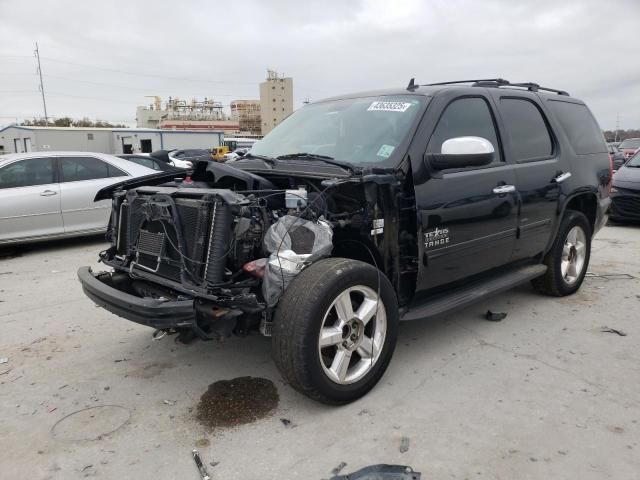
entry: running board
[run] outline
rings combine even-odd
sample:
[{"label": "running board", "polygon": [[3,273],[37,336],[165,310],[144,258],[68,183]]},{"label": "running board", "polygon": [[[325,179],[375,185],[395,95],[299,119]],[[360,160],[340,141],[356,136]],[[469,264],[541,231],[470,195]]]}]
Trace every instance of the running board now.
[{"label": "running board", "polygon": [[482,299],[505,291],[542,275],[547,271],[546,265],[529,265],[500,275],[476,281],[462,288],[442,293],[418,303],[411,304],[409,308],[401,317],[401,321],[424,319],[433,317],[465,307]]}]

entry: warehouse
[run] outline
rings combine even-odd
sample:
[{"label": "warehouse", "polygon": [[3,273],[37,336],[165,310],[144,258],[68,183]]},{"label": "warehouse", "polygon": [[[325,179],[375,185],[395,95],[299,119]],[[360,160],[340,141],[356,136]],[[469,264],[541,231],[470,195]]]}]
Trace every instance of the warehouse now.
[{"label": "warehouse", "polygon": [[0,154],[9,153],[19,153],[33,151],[88,151],[112,154],[133,153],[147,153],[162,149],[203,148],[212,148],[223,144],[224,135],[222,131],[161,130],[155,129],[97,128],[49,127],[27,126],[8,126],[0,130]]}]

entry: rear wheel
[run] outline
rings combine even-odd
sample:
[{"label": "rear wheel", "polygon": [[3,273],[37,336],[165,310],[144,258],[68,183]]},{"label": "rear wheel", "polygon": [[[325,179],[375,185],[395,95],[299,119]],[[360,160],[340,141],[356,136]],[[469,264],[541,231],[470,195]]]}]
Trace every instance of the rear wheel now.
[{"label": "rear wheel", "polygon": [[336,404],[348,403],[366,394],[378,381],[386,369],[394,350],[397,334],[398,314],[395,294],[391,285],[384,275],[371,265],[356,260],[333,258],[317,262],[300,273],[287,289],[280,300],[275,316],[272,342],[274,359],[284,377],[294,388],[308,396],[323,403]]},{"label": "rear wheel", "polygon": [[591,238],[591,229],[589,221],[584,214],[578,211],[568,210],[564,217],[551,250],[546,255],[544,261],[548,268],[545,274],[532,282],[535,288],[544,293],[556,296],[565,296],[575,293],[580,287],[584,279],[590,258]]}]

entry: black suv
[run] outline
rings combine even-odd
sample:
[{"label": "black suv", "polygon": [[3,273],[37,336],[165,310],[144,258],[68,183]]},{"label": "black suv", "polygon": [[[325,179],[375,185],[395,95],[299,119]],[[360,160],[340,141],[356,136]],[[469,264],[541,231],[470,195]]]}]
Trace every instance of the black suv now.
[{"label": "black suv", "polygon": [[85,292],[95,303],[120,316],[170,334],[211,339],[257,331],[271,337],[274,360],[287,381],[299,391],[319,401],[334,404],[350,402],[368,392],[381,378],[394,352],[399,322],[437,316],[527,281],[546,294],[562,296],[576,292],[585,278],[593,236],[605,222],[612,169],[601,130],[586,105],[563,91],[494,79],[419,85],[412,80],[406,88],[356,94],[324,100],[299,109],[253,147],[246,156],[230,164],[200,161],[191,172],[157,174],[124,182],[100,191],[95,199],[113,198],[109,237],[112,244],[99,258],[111,271],[96,273],[84,266],[77,272]]}]

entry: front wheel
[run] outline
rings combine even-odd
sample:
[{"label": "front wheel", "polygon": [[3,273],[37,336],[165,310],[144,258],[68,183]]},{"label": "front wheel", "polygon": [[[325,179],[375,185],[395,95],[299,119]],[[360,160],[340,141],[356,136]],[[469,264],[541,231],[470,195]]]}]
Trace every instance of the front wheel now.
[{"label": "front wheel", "polygon": [[374,267],[363,262],[341,258],[331,258],[316,262],[298,275],[287,288],[279,302],[275,315],[272,342],[273,357],[280,371],[291,386],[313,399],[330,404],[344,404],[360,398],[375,386],[387,368],[395,347],[398,325],[398,313],[396,296],[388,279]]},{"label": "front wheel", "polygon": [[546,273],[532,282],[536,289],[547,294],[557,296],[565,296],[575,293],[580,287],[586,274],[590,257],[591,243],[591,226],[586,216],[578,211],[568,210],[563,219],[552,247],[545,257],[544,262],[548,267]]}]

